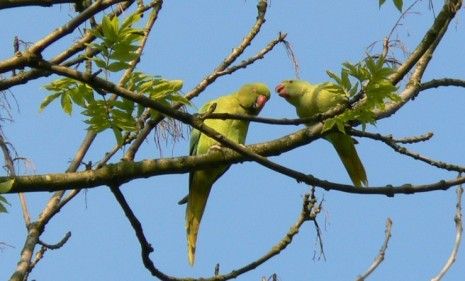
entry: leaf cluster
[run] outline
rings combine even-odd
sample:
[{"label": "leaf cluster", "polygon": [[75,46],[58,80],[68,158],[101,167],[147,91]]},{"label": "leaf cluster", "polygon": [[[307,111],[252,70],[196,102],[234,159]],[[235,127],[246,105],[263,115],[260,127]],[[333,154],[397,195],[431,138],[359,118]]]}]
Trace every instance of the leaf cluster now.
[{"label": "leaf cluster", "polygon": [[[70,116],[74,105],[82,108],[81,114],[87,118],[83,121],[88,125],[88,129],[98,133],[108,129],[112,130],[119,145],[124,142],[123,132],[134,132],[140,129],[138,121],[145,110],[143,106],[136,104],[132,101],[116,96],[108,98],[104,92],[96,90],[82,82],[69,78],[60,78],[44,86],[47,91],[51,93],[43,101],[39,107],[42,112],[52,101],[60,99],[62,110]],[[135,13],[131,15],[120,24],[118,17],[103,16],[101,28],[92,31],[98,40],[88,46],[98,50],[99,55],[88,59],[94,62],[96,66],[108,72],[116,72],[129,68],[134,60],[139,59],[136,51],[139,47],[138,43],[144,33],[140,30],[132,27],[140,18],[140,14]],[[134,71],[128,77],[125,87],[132,91],[149,96],[151,99],[169,106],[175,103],[188,104],[188,100],[179,93],[183,85],[182,80],[167,80],[159,76],[153,76],[141,72]],[[150,118],[157,118],[160,113],[150,109]]]},{"label": "leaf cluster", "polygon": [[144,34],[143,30],[133,27],[133,25],[139,21],[141,17],[140,13],[135,13],[127,17],[120,25],[120,21],[118,17],[112,17],[104,16],[102,20],[101,26],[102,27],[91,31],[98,40],[88,45],[93,49],[99,51],[99,55],[94,57],[88,58],[94,61],[99,68],[112,72],[117,72],[126,69],[130,67],[130,62],[138,58],[137,50],[139,46],[138,42],[143,38]]},{"label": "leaf cluster", "polygon": [[356,105],[346,110],[341,114],[333,118],[329,119],[325,122],[323,130],[326,131],[334,127],[343,133],[346,125],[351,122],[359,122],[365,130],[367,124],[375,124],[376,120],[374,110],[383,110],[387,102],[397,102],[401,100],[397,93],[397,89],[387,77],[395,71],[390,67],[386,66],[383,58],[375,59],[369,57],[360,63],[354,64],[348,62],[344,63],[340,75],[327,71],[328,76],[335,82],[325,84],[325,90],[331,91],[345,96],[350,100],[360,98]]}]

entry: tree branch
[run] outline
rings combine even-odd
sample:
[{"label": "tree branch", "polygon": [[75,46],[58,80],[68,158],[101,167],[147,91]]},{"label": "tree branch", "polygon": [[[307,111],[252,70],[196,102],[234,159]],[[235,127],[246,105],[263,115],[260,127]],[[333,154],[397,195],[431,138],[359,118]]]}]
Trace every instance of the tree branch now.
[{"label": "tree branch", "polygon": [[0,10],[4,9],[21,7],[32,6],[51,7],[52,5],[70,3],[74,3],[77,1],[75,0],[4,0],[0,2]]},{"label": "tree branch", "polygon": [[[84,11],[72,19],[60,28],[57,29],[43,38],[35,42],[26,52],[39,56],[44,49],[65,36],[71,33],[80,25],[95,15],[111,5],[124,1],[125,0],[101,0],[95,2]],[[14,57],[0,61],[0,73],[2,73],[26,66],[31,57],[28,55],[23,56],[22,52],[17,52]]]},{"label": "tree branch", "polygon": [[444,4],[441,11],[436,17],[434,22],[421,41],[417,47],[412,53],[390,78],[393,84],[397,84],[414,66],[425,53],[434,43],[436,41],[441,40],[440,39],[446,30],[443,30],[445,26],[446,28],[454,17],[456,13],[460,8],[462,4],[462,0],[447,0]]},{"label": "tree branch", "polygon": [[151,260],[149,256],[154,250],[153,248],[146,238],[143,230],[142,225],[133,212],[120,190],[119,185],[110,185],[110,189],[123,210],[131,225],[134,230],[141,247],[141,254],[144,266],[155,276],[163,280],[177,280],[177,279],[167,275],[157,269]]},{"label": "tree branch", "polygon": [[356,278],[357,281],[363,281],[373,272],[374,272],[384,259],[385,255],[391,235],[392,221],[389,217],[386,222],[385,235],[385,239],[379,251],[379,253],[375,259],[366,272]]},{"label": "tree branch", "polygon": [[[412,158],[423,162],[429,165],[434,166],[438,168],[450,171],[465,172],[465,167],[440,161],[425,157],[418,153],[413,152],[402,146],[398,145],[399,141],[394,139],[392,136],[385,136],[378,134],[367,132],[360,131],[352,128],[347,132],[351,135],[359,137],[363,137],[372,139],[380,141],[386,144],[390,147],[395,151],[401,154],[408,156]],[[420,139],[412,139],[402,140],[399,142],[408,143],[414,141],[423,141],[425,136],[420,136]]]},{"label": "tree branch", "polygon": [[[91,32],[87,32],[81,39],[76,42],[69,48],[59,54],[49,61],[54,64],[59,64],[63,63],[63,65],[68,66],[72,66],[79,63],[84,61],[86,59],[84,57],[80,57],[74,60],[62,63],[74,55],[81,51],[85,49],[87,45],[95,39],[95,37]],[[33,69],[26,72],[22,72],[10,78],[6,79],[0,79],[0,91],[3,90],[8,89],[14,86],[27,83],[28,81],[43,77],[49,76],[51,74],[50,72],[37,69]],[[118,16],[131,6],[134,0],[129,0],[121,4],[118,9],[113,12],[109,13],[109,17]],[[137,11],[144,11],[150,7],[150,4],[149,6],[142,8]],[[100,26],[95,27],[100,29]]]},{"label": "tree branch", "polygon": [[457,197],[456,212],[454,218],[456,229],[456,234],[454,246],[448,259],[444,266],[438,274],[438,275],[431,279],[431,281],[438,281],[442,279],[447,272],[451,267],[455,261],[459,250],[462,238],[463,229],[462,222],[463,222],[462,217],[462,198],[463,190],[462,186],[456,188]]},{"label": "tree branch", "polygon": [[425,82],[422,83],[420,87],[420,91],[422,91],[430,89],[435,88],[446,86],[450,86],[465,87],[465,80],[459,79],[445,78],[441,78],[443,79],[435,79]]}]

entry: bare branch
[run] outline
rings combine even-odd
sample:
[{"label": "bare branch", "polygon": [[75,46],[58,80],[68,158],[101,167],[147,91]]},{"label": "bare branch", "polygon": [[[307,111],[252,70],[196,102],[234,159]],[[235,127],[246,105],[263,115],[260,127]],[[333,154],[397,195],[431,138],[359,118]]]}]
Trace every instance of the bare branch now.
[{"label": "bare branch", "polygon": [[[2,132],[0,130],[0,148],[2,151],[4,157],[5,165],[7,172],[8,175],[13,177],[17,175],[16,174],[14,162],[13,158],[11,157],[10,150],[5,140]],[[31,219],[27,204],[26,196],[22,193],[18,193],[22,210],[22,212],[26,227],[27,228],[31,222]]]},{"label": "bare branch", "polygon": [[254,269],[273,257],[277,255],[287,247],[291,243],[294,236],[299,232],[302,225],[307,221],[315,221],[317,216],[320,211],[316,199],[313,195],[305,194],[302,206],[302,210],[297,220],[293,226],[289,230],[283,238],[274,246],[271,249],[268,253],[254,261],[241,268],[234,270],[227,274],[223,275],[215,276],[206,280],[216,281],[214,280],[227,280],[231,279],[236,278],[240,275]]},{"label": "bare branch", "polygon": [[146,238],[144,233],[140,222],[137,218],[124,197],[120,190],[120,186],[116,185],[114,186],[110,186],[110,189],[123,210],[131,225],[134,230],[141,247],[141,254],[144,266],[150,271],[152,275],[157,277],[162,280],[179,280],[167,275],[157,269],[151,260],[149,256],[154,250],[153,248]]},{"label": "bare branch", "polygon": [[431,281],[438,281],[442,279],[447,272],[451,267],[455,261],[459,250],[462,238],[463,228],[462,221],[463,223],[462,216],[462,198],[463,190],[462,186],[458,186],[456,190],[457,197],[456,212],[454,218],[456,229],[456,235],[454,245],[450,255],[447,261],[444,266],[438,274],[438,275],[431,279]]},{"label": "bare branch", "polygon": [[428,90],[429,89],[441,87],[446,86],[450,86],[465,87],[465,80],[459,79],[445,78],[441,78],[443,79],[434,79],[427,82],[423,82],[420,87],[420,91]]},{"label": "bare branch", "polygon": [[418,153],[413,152],[402,146],[397,143],[409,143],[427,140],[430,135],[421,136],[418,138],[410,138],[406,139],[396,140],[391,136],[385,136],[378,134],[351,129],[348,132],[354,136],[370,138],[371,139],[381,141],[386,144],[390,147],[395,151],[399,153],[410,157],[428,164],[429,165],[434,166],[438,168],[450,171],[465,172],[465,166],[461,166],[440,161],[435,160],[424,156]]},{"label": "bare branch", "polygon": [[54,244],[48,244],[39,240],[39,244],[47,248],[47,249],[54,250],[58,249],[64,246],[64,244],[68,241],[71,236],[71,232],[68,231],[65,235],[58,243]]},{"label": "bare branch", "polygon": [[251,43],[252,41],[259,32],[262,26],[265,22],[265,16],[267,8],[267,0],[259,0],[257,7],[258,14],[254,26],[250,29],[249,33],[245,36],[239,46],[233,49],[232,51],[224,60],[211,74],[206,77],[196,86],[192,90],[186,94],[186,98],[191,99],[199,94],[204,90],[219,77],[221,76],[221,72],[230,66],[244,51]]},{"label": "bare branch", "polygon": [[373,272],[374,272],[384,259],[385,255],[391,235],[392,221],[389,217],[386,222],[385,235],[385,239],[379,251],[379,253],[372,264],[370,266],[366,272],[356,278],[357,281],[363,281]]},{"label": "bare branch", "polygon": [[263,59],[265,55],[273,49],[277,44],[281,43],[286,42],[285,39],[287,35],[286,33],[279,33],[277,38],[268,43],[268,45],[266,46],[255,55],[243,61],[236,65],[227,68],[222,71],[217,72],[219,76],[230,74],[240,69],[243,69],[250,65],[254,63],[258,60]]},{"label": "bare branch", "polygon": [[60,4],[70,3],[74,3],[77,1],[75,0],[4,0],[0,2],[0,10],[9,8],[13,8],[30,6],[34,6],[49,7],[53,5]]},{"label": "bare branch", "polygon": [[447,29],[447,27],[451,21],[454,17],[456,13],[460,8],[462,4],[462,0],[448,0],[450,1],[445,1],[444,5],[435,20],[433,24],[427,32],[417,47],[407,59],[397,70],[391,77],[392,84],[397,84],[414,66],[425,53],[434,43],[436,41],[441,40],[440,39]]}]

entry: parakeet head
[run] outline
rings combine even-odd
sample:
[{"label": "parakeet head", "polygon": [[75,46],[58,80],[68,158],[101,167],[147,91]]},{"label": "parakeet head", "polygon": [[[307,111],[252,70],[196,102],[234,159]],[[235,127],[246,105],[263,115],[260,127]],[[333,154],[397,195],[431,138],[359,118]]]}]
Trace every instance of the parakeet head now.
[{"label": "parakeet head", "polygon": [[278,94],[282,97],[286,99],[289,103],[294,104],[300,99],[300,97],[304,95],[308,88],[308,87],[312,85],[306,81],[302,80],[285,80],[278,84],[275,89]]},{"label": "parakeet head", "polygon": [[271,96],[269,88],[265,84],[261,83],[249,83],[251,84],[246,84],[242,86],[238,92],[238,97],[240,104],[248,113],[252,115],[256,115],[259,113]]}]

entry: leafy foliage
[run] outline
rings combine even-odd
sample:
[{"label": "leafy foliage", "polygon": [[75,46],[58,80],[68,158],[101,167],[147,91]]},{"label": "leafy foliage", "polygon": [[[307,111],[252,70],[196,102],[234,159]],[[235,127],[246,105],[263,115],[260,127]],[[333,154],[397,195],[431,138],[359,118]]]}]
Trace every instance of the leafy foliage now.
[{"label": "leafy foliage", "polygon": [[[123,143],[123,131],[132,132],[139,130],[137,119],[140,118],[145,108],[129,100],[121,98],[106,98],[106,95],[101,95],[95,94],[93,89],[84,83],[68,78],[61,78],[46,85],[44,88],[53,93],[44,99],[40,106],[40,110],[43,110],[53,101],[60,98],[63,111],[68,114],[72,114],[73,104],[83,108],[82,114],[86,117],[85,123],[89,125],[88,129],[98,132],[108,129],[112,129],[119,144]],[[126,86],[131,90],[141,94],[145,94],[155,101],[168,105],[176,103],[189,104],[188,100],[181,96],[179,92],[184,84],[181,80],[167,80],[160,77],[154,77],[140,72],[136,72],[131,75]],[[160,114],[154,110],[150,110],[150,114],[152,118],[156,118]]]},{"label": "leafy foliage", "polygon": [[[69,78],[61,78],[44,86],[51,94],[44,99],[40,106],[41,112],[53,101],[59,98],[64,112],[71,116],[74,105],[82,107],[82,114],[87,118],[83,121],[88,124],[88,129],[99,132],[110,128],[113,132],[119,145],[124,142],[123,132],[133,132],[139,130],[138,121],[145,109],[143,106],[136,104],[132,101],[118,97],[107,98],[106,93],[99,92],[95,93],[93,88],[79,81]],[[143,34],[141,30],[131,27],[140,19],[140,15],[136,13],[125,19],[120,25],[118,17],[110,18],[106,16],[102,19],[101,28],[92,32],[100,40],[88,46],[99,51],[99,55],[88,59],[93,61],[99,67],[107,72],[117,72],[129,68],[132,61],[139,57],[136,51],[139,47],[137,43]],[[125,86],[132,91],[149,96],[151,99],[169,106],[174,103],[189,104],[188,100],[179,93],[183,85],[182,80],[166,80],[159,76],[153,76],[138,72],[133,72],[128,78]],[[156,110],[150,110],[150,117],[155,118],[160,114]]]},{"label": "leafy foliage", "polygon": [[101,28],[93,30],[92,32],[99,40],[91,44],[90,47],[99,51],[99,55],[91,58],[97,66],[111,72],[117,72],[126,69],[130,66],[130,62],[138,58],[137,50],[139,46],[137,42],[143,37],[144,33],[141,29],[134,28],[133,25],[138,22],[140,18],[140,14],[136,13],[128,17],[120,25],[118,17],[112,17],[104,16],[101,24]]},{"label": "leafy foliage", "polygon": [[333,79],[335,83],[326,83],[326,90],[344,94],[349,98],[356,98],[362,96],[364,97],[353,107],[348,109],[339,115],[326,121],[323,130],[326,131],[336,126],[340,132],[345,132],[344,128],[346,124],[352,121],[356,121],[362,124],[364,130],[367,124],[375,124],[376,121],[374,113],[375,109],[383,110],[387,102],[391,101],[396,102],[400,101],[400,97],[396,93],[397,88],[392,84],[388,77],[395,70],[386,66],[382,58],[376,60],[370,57],[360,63],[352,64],[347,62],[343,64],[340,76],[332,72],[327,71],[328,76]]},{"label": "leafy foliage", "polygon": [[95,101],[93,93],[93,89],[89,86],[77,81],[70,78],[61,78],[50,83],[44,86],[45,89],[52,93],[43,100],[40,106],[40,111],[43,111],[50,103],[56,99],[60,98],[61,104],[63,111],[69,115],[71,115],[73,107],[73,103],[81,107],[85,108],[91,103]]},{"label": "leafy foliage", "polygon": [[[402,12],[403,4],[403,0],[393,0],[393,2],[396,8],[401,12]],[[386,0],[379,0],[379,7],[380,7],[384,4]]]}]

